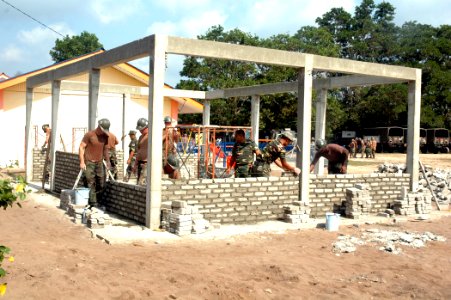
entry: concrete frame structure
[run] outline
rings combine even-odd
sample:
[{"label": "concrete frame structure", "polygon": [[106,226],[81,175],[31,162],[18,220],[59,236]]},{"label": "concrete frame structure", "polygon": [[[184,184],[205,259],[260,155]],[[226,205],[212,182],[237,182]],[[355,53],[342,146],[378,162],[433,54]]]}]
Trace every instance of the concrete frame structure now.
[{"label": "concrete frame structure", "polygon": [[[298,103],[297,107],[298,145],[302,150],[301,155],[297,157],[297,166],[305,171],[301,173],[300,196],[302,201],[309,203],[309,173],[310,155],[311,109],[313,88],[319,92],[315,138],[323,138],[325,133],[325,117],[327,90],[334,88],[396,83],[408,83],[408,134],[407,167],[411,176],[410,189],[416,189],[418,185],[419,141],[420,107],[421,103],[421,70],[412,68],[363,62],[337,58],[332,58],[316,55],[232,44],[159,35],[153,35],[121,46],[70,65],[34,76],[27,79],[26,141],[27,165],[27,177],[30,173],[31,146],[29,148],[31,108],[34,88],[52,81],[52,94],[55,99],[52,103],[57,107],[52,109],[52,128],[57,128],[58,116],[57,103],[60,81],[75,75],[86,73],[90,73],[89,90],[90,116],[94,115],[99,87],[97,75],[99,70],[106,67],[148,56],[150,56],[148,112],[150,133],[148,155],[151,159],[147,170],[150,181],[147,186],[146,197],[146,226],[156,230],[160,223],[162,151],[161,145],[163,124],[162,100],[164,96],[188,97],[205,100],[203,122],[205,126],[210,124],[210,99],[223,98],[235,96],[252,96],[251,127],[258,133],[259,103],[259,95],[288,92],[298,92]],[[240,61],[296,68],[298,72],[298,81],[202,92],[198,91],[164,89],[165,63],[165,54],[172,54]],[[313,80],[313,71],[325,71],[352,75]],[[89,129],[95,125],[95,119],[89,117]],[[52,139],[55,140],[57,130],[52,130]]]}]

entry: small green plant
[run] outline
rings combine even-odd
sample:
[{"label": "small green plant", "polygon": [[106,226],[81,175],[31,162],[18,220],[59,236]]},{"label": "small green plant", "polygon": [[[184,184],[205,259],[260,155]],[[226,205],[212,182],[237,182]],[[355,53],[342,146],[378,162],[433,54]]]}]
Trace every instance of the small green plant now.
[{"label": "small green plant", "polygon": [[[5,180],[0,180],[0,207],[3,207],[4,211],[8,206],[12,207],[15,202],[21,208],[21,203],[16,201],[26,199],[26,195],[31,191],[26,189],[27,183],[23,177],[19,176],[14,183],[7,179]],[[7,272],[3,267],[3,262],[6,258],[10,262],[14,262],[14,257],[9,254],[11,250],[7,246],[0,245],[0,279],[2,279],[6,276]],[[2,280],[0,283],[0,297],[6,293],[7,283]]]}]

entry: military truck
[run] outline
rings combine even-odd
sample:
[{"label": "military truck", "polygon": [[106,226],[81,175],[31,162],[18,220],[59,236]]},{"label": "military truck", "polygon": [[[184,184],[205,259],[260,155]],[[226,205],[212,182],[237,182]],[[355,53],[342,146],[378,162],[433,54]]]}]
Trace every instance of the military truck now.
[{"label": "military truck", "polygon": [[390,127],[381,127],[365,128],[363,131],[363,138],[368,139],[374,137],[378,143],[376,150],[378,152],[390,152],[390,153],[395,151],[400,152],[404,152],[406,148],[404,136],[404,131],[402,127],[392,126]]},{"label": "military truck", "polygon": [[427,146],[428,152],[435,153],[435,154],[439,152],[445,153],[449,153],[450,149],[449,146],[450,142],[449,133],[448,129],[442,128],[430,128],[432,129],[427,129]]},{"label": "military truck", "polygon": [[[427,153],[427,130],[423,128],[420,128],[419,144],[419,148],[421,152],[422,153]],[[407,138],[408,130],[407,128],[404,128],[404,132],[405,150],[407,147],[407,142],[408,136]]]}]

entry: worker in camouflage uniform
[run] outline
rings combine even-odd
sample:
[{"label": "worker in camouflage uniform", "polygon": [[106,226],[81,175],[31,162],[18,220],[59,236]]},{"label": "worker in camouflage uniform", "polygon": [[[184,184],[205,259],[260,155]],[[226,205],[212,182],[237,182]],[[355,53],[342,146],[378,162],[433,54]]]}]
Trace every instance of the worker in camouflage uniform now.
[{"label": "worker in camouflage uniform", "polygon": [[116,181],[117,179],[118,170],[117,166],[118,164],[116,150],[116,146],[119,142],[116,136],[111,132],[109,132],[108,148],[110,163],[110,170],[111,174]]},{"label": "worker in camouflage uniform", "polygon": [[279,167],[286,171],[290,171],[297,175],[301,172],[299,168],[293,166],[287,162],[286,157],[286,152],[285,147],[291,144],[294,140],[294,134],[290,131],[284,131],[274,140],[268,143],[262,151],[261,150],[261,155],[258,155],[256,160],[252,169],[252,175],[256,177],[269,177],[271,172],[270,164],[273,162]]},{"label": "worker in camouflage uniform", "polygon": [[46,163],[45,166],[46,166],[44,179],[46,183],[47,182],[49,181],[50,169],[51,162],[50,157],[50,149],[47,149],[50,147],[51,139],[51,129],[49,125],[50,124],[46,124],[42,125],[42,127],[43,132],[44,130],[45,135],[45,139],[44,143],[41,148],[41,153],[45,154]]},{"label": "worker in camouflage uniform", "polygon": [[162,162],[164,174],[167,174],[169,178],[174,179],[181,179],[180,165],[180,161],[178,158],[177,145],[180,140],[180,134],[177,128],[173,127],[172,118],[167,115],[164,119],[165,128],[163,130],[163,162]]},{"label": "worker in camouflage uniform", "polygon": [[148,139],[148,121],[144,118],[140,118],[137,122],[136,130],[139,130],[141,134],[137,142],[136,155],[134,166],[132,170],[134,174],[137,170],[137,185],[147,185],[147,161]]},{"label": "worker in camouflage uniform", "polygon": [[235,143],[232,150],[232,154],[229,167],[226,172],[230,172],[230,170],[234,165],[235,171],[235,178],[245,178],[251,176],[251,170],[254,159],[254,153],[257,155],[262,155],[258,147],[254,141],[245,138],[245,134],[244,130],[240,129],[235,132]]},{"label": "worker in camouflage uniform", "polygon": [[138,143],[136,136],[136,131],[132,130],[129,132],[130,142],[128,146],[129,148],[129,156],[127,160],[127,164],[126,175],[124,178],[124,182],[128,182],[133,172],[132,172],[134,164],[135,164],[137,147]]},{"label": "worker in camouflage uniform", "polygon": [[375,155],[377,147],[377,142],[375,138],[373,137],[371,137],[371,157],[374,158],[375,158]]},{"label": "worker in camouflage uniform", "polygon": [[324,158],[328,159],[328,174],[347,174],[347,167],[349,155],[349,151],[344,147],[337,144],[330,144],[326,145],[326,143],[323,139],[319,139],[315,141],[317,151],[313,160],[310,166],[310,173],[314,170],[315,165],[318,161],[320,157],[324,157]]},{"label": "worker in camouflage uniform", "polygon": [[87,132],[84,136],[80,144],[79,151],[80,169],[84,170],[85,186],[90,188],[89,201],[89,206],[94,207],[99,205],[102,201],[102,196],[105,185],[105,172],[103,160],[106,160],[108,169],[109,167],[109,160],[108,145],[110,122],[108,119],[102,119],[98,121],[98,127],[94,130]]}]

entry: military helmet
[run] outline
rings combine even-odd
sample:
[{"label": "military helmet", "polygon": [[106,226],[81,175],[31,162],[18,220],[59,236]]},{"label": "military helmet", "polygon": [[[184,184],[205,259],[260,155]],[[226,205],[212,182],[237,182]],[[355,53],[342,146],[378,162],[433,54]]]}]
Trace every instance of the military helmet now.
[{"label": "military helmet", "polygon": [[180,168],[180,164],[178,159],[177,158],[174,154],[169,154],[167,158],[167,163],[175,170],[179,169]]},{"label": "military helmet", "polygon": [[317,139],[315,143],[315,146],[317,150],[318,150],[326,146],[326,143],[324,139]]},{"label": "military helmet", "polygon": [[296,139],[295,138],[294,134],[290,131],[286,130],[288,131],[283,131],[280,135],[280,137],[283,137],[287,139],[291,142],[292,142]]},{"label": "military helmet", "polygon": [[137,122],[137,124],[136,129],[141,131],[142,130],[148,127],[148,123],[147,119],[143,118],[140,118]]},{"label": "military helmet", "polygon": [[132,130],[130,130],[129,133],[129,135],[135,135],[136,133],[136,131]]},{"label": "military helmet", "polygon": [[50,127],[49,124],[44,124],[43,126],[42,124],[42,129],[45,133],[47,127],[48,129]]},{"label": "military helmet", "polygon": [[167,116],[165,117],[164,118],[164,123],[171,123],[172,122],[172,118],[168,116]]},{"label": "military helmet", "polygon": [[99,127],[105,132],[108,133],[109,131],[110,125],[110,121],[108,119],[104,118],[102,120],[101,118],[98,122]]}]

